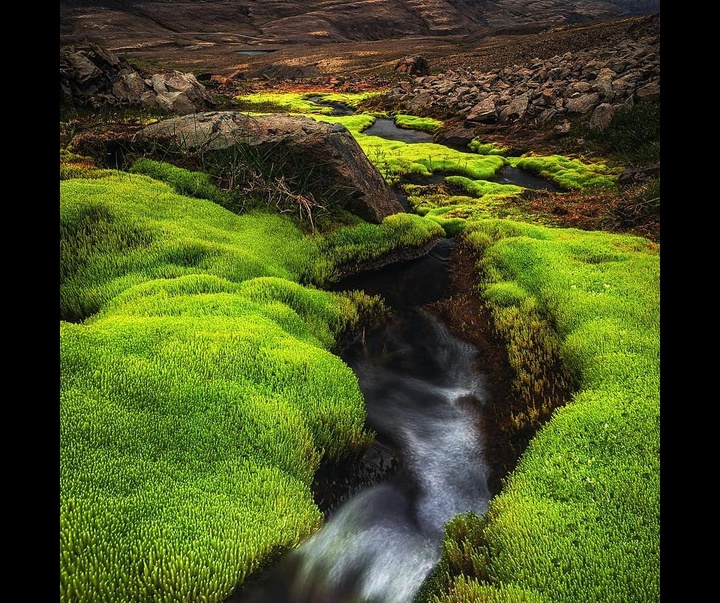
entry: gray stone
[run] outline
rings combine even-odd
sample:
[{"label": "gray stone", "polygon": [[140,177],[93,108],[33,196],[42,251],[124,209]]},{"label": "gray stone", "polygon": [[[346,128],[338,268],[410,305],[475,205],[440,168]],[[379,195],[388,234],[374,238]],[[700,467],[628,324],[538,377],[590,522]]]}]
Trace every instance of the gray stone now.
[{"label": "gray stone", "polygon": [[290,159],[281,163],[284,177],[289,181],[312,172],[313,178],[309,191],[316,199],[335,203],[366,220],[377,223],[389,215],[403,211],[402,207],[377,169],[371,163],[348,130],[339,124],[328,124],[308,118],[278,114],[251,117],[234,111],[196,113],[161,121],[146,127],[137,134],[138,140],[150,141],[158,149],[169,148],[191,153],[223,151],[236,146],[249,149],[258,157],[268,157],[268,161],[279,161],[283,158]]},{"label": "gray stone", "polygon": [[434,97],[429,91],[421,91],[409,101],[408,106],[407,104],[408,111],[414,114],[421,115],[427,114],[431,109],[434,103]]},{"label": "gray stone", "polygon": [[411,56],[406,56],[397,61],[394,67],[394,70],[399,73],[404,73],[410,75],[427,75],[429,71],[429,66],[428,62],[424,57],[417,55],[409,55]]},{"label": "gray stone", "polygon": [[445,94],[452,90],[455,86],[455,83],[451,80],[447,80],[441,81],[437,83],[433,86],[436,91],[441,94]]},{"label": "gray stone", "polygon": [[538,116],[538,122],[543,123],[554,118],[558,114],[557,110],[553,108],[549,108],[541,112]]},{"label": "gray stone", "polygon": [[526,93],[513,97],[504,112],[507,117],[516,116],[521,119],[525,114],[528,108],[529,98],[527,93]]},{"label": "gray stone", "polygon": [[443,127],[436,131],[433,137],[433,141],[437,143],[455,147],[466,147],[475,136],[475,128],[467,125],[460,125],[453,127]]},{"label": "gray stone", "polygon": [[79,52],[73,52],[67,54],[68,61],[72,66],[75,71],[76,79],[80,82],[85,82],[91,79],[102,75],[102,71],[87,57],[85,53]]},{"label": "gray stone", "polygon": [[152,75],[152,86],[157,95],[157,102],[158,106],[176,113],[185,114],[201,111],[211,105],[212,99],[204,87],[197,80],[193,74],[174,71],[169,73],[156,74]]},{"label": "gray stone", "polygon": [[466,118],[466,120],[471,122],[486,123],[497,121],[498,115],[496,104],[491,97],[487,97],[472,108]]},{"label": "gray stone", "polygon": [[598,130],[604,130],[609,126],[616,112],[616,108],[612,105],[608,103],[601,103],[594,110],[588,124],[590,128]]},{"label": "gray stone", "polygon": [[636,96],[639,101],[654,101],[660,99],[660,86],[659,81],[653,81],[637,89]]},{"label": "gray stone", "polygon": [[566,99],[565,107],[569,113],[575,113],[584,114],[589,112],[597,106],[600,100],[600,95],[595,92],[591,93],[583,94],[580,97]]},{"label": "gray stone", "polygon": [[197,80],[193,74],[186,74],[176,71],[166,74],[154,74],[146,80],[123,59],[113,53],[94,44],[87,46],[61,49],[60,58],[60,75],[61,97],[70,104],[81,106],[99,107],[104,105],[117,106],[138,106],[151,107],[158,106],[179,113],[187,113],[204,110],[212,106],[212,98],[204,87]]},{"label": "gray stone", "polygon": [[592,89],[591,84],[583,80],[581,80],[572,84],[569,88],[571,92],[578,92],[582,94],[589,92]]}]

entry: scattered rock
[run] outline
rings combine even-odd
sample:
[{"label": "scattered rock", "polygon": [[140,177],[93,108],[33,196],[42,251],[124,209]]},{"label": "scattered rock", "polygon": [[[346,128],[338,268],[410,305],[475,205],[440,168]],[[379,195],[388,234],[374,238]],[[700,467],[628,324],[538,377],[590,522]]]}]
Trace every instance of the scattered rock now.
[{"label": "scattered rock", "polygon": [[424,57],[417,55],[409,55],[411,56],[406,56],[397,61],[394,67],[394,71],[411,75],[417,75],[421,76],[429,74],[429,66],[428,62]]},{"label": "scattered rock", "polygon": [[554,131],[559,135],[568,135],[571,129],[571,125],[569,121],[563,120],[555,126]]},{"label": "scattered rock", "polygon": [[593,110],[598,104],[600,100],[600,95],[597,93],[588,93],[572,98],[568,98],[566,101],[566,108],[569,113],[574,113],[585,114]]},{"label": "scattered rock", "polygon": [[618,178],[618,183],[626,185],[629,184],[641,182],[660,177],[660,162],[650,167],[635,169],[629,169],[622,172]]},{"label": "scattered rock", "polygon": [[637,89],[636,96],[639,101],[652,101],[660,99],[660,88],[659,81],[653,81]]},{"label": "scattered rock", "polygon": [[151,79],[152,88],[156,94],[155,103],[162,108],[182,115],[196,112],[212,104],[212,99],[204,87],[197,80],[193,74],[174,71],[170,73],[154,74]]},{"label": "scattered rock", "polygon": [[[598,106],[607,104],[618,107],[628,102],[660,99],[659,37],[651,27],[646,33],[602,47],[565,53],[542,59],[533,57],[524,64],[514,64],[499,68],[480,70],[463,66],[431,76],[415,77],[412,83],[402,82],[395,86],[388,95],[402,110],[436,116],[464,115],[467,122],[478,124],[538,124],[570,114],[583,115],[595,111]],[[607,107],[602,107],[592,122],[600,128],[610,111]],[[659,22],[659,15],[651,23]]]},{"label": "scattered rock", "polygon": [[468,114],[466,118],[467,121],[472,122],[484,123],[497,121],[498,117],[497,109],[494,101],[492,98],[488,97],[473,107]]},{"label": "scattered rock", "polygon": [[147,80],[124,59],[93,43],[86,46],[63,48],[60,54],[60,94],[61,102],[72,106],[98,108],[105,106],[124,106],[157,107],[182,114],[205,110],[212,106],[212,99],[203,85],[199,83],[193,74],[177,72],[154,74]]},{"label": "scattered rock", "polygon": [[432,93],[428,91],[421,91],[419,94],[412,95],[407,105],[408,112],[415,115],[423,116],[430,113],[435,103],[435,99]]},{"label": "scattered rock", "polygon": [[601,103],[594,110],[588,124],[590,128],[598,130],[604,130],[609,126],[616,112],[616,107],[608,103]]},{"label": "scattered rock", "polygon": [[475,128],[462,124],[457,126],[443,127],[436,131],[433,137],[434,142],[456,148],[465,148],[475,136]]}]

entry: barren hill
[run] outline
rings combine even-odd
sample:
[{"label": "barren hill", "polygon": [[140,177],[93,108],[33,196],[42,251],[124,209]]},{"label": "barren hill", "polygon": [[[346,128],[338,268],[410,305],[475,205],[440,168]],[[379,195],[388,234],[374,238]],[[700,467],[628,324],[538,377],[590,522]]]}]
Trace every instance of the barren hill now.
[{"label": "barren hill", "polygon": [[[632,15],[659,12],[659,0],[311,0],[292,2],[281,0],[216,0],[173,2],[169,0],[60,0],[60,45],[94,42],[126,56],[157,63],[174,62],[179,68],[225,72],[252,68],[256,61],[261,66],[264,53],[279,52],[271,58],[287,63],[291,55],[297,57],[297,66],[305,67],[314,50],[330,44],[344,44],[350,55],[355,53],[353,44],[368,44],[358,48],[357,52],[402,54],[408,50],[458,45],[500,33],[529,33],[569,24],[586,23]],[[447,55],[448,47],[439,49]]]}]

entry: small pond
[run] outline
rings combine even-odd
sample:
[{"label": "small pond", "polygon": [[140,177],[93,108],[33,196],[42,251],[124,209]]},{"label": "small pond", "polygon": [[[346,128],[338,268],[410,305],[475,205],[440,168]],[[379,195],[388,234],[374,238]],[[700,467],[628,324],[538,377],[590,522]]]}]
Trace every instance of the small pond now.
[{"label": "small pond", "polygon": [[270,53],[275,52],[275,50],[263,49],[248,49],[244,50],[239,50],[235,53],[246,55],[262,55]]}]

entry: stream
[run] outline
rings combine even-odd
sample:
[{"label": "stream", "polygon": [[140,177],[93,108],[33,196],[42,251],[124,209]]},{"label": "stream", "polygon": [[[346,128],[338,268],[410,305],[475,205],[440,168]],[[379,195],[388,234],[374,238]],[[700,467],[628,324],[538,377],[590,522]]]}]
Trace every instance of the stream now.
[{"label": "stream", "polygon": [[[484,513],[493,494],[489,485],[493,457],[485,457],[485,446],[490,434],[483,434],[483,410],[491,394],[489,363],[484,374],[479,350],[455,337],[427,308],[427,304],[450,297],[449,263],[455,244],[452,239],[442,239],[424,257],[351,276],[333,286],[332,291],[360,289],[371,295],[381,294],[393,312],[391,318],[378,328],[363,333],[340,354],[356,375],[366,403],[366,427],[376,433],[375,442],[356,465],[324,475],[321,469],[313,485],[315,500],[327,518],[322,528],[264,572],[243,584],[225,603],[411,603],[426,576],[439,560],[445,523],[458,514],[467,512]],[[432,142],[432,134],[397,127],[392,119],[378,119],[364,133],[409,143]],[[523,170],[506,166],[496,177],[498,182],[557,191],[554,185]],[[312,102],[333,106],[334,114],[351,114],[352,108],[317,97]],[[422,183],[441,182],[449,174],[435,174]]]},{"label": "stream", "polygon": [[449,296],[448,262],[455,242],[444,238],[423,258],[350,277],[333,289],[360,288],[371,294],[382,294],[393,309],[393,319],[356,340],[341,355],[357,375],[366,402],[367,427],[376,432],[376,444],[371,448],[368,463],[393,460],[391,472],[352,493],[329,514],[326,524],[298,548],[287,554],[261,581],[245,587],[228,600],[236,603],[410,603],[428,572],[438,562],[445,523],[457,514],[469,511],[484,513],[491,495],[487,480],[489,470],[483,452],[483,436],[480,419],[485,398],[483,374],[477,370],[478,350],[452,336],[436,318],[422,308],[425,304]]},{"label": "stream", "polygon": [[[381,137],[388,140],[404,142],[409,144],[418,143],[434,143],[433,133],[397,126],[394,117],[387,118],[377,117],[371,126],[364,130],[363,134]],[[557,192],[563,190],[553,183],[523,169],[507,165],[491,180],[504,184],[512,184],[535,190],[545,190]],[[321,106],[327,106],[333,109],[332,115],[341,116],[353,115],[355,111],[351,106],[339,101],[327,101],[320,95],[316,96],[308,96],[307,100]],[[437,184],[442,182],[448,174],[439,172],[426,177],[414,174],[406,177],[407,181],[416,184]],[[468,148],[459,148],[443,145],[462,152],[475,153]],[[405,200],[404,207],[408,208]]]},{"label": "stream", "polygon": [[419,130],[398,127],[393,118],[377,118],[371,126],[363,131],[364,134],[378,136],[390,140],[399,141],[409,143],[433,143],[433,134]]}]

